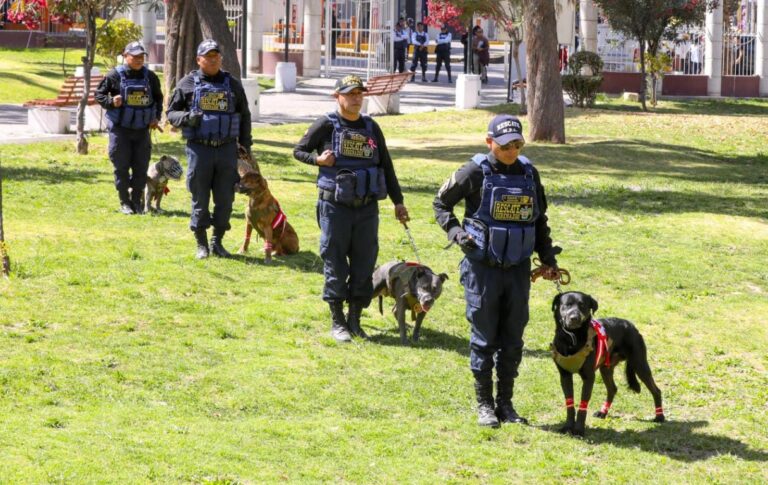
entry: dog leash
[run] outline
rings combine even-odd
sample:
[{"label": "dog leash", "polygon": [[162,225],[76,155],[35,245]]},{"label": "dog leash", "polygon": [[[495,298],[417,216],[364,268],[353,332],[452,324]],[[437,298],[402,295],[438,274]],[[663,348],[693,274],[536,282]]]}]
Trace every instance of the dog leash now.
[{"label": "dog leash", "polygon": [[415,241],[411,234],[409,227],[408,227],[406,222],[402,222],[402,224],[409,239],[410,243],[411,246],[415,254],[417,262],[422,265],[421,261],[415,242]]},{"label": "dog leash", "polygon": [[[571,282],[571,278],[570,274],[568,270],[564,268],[559,268],[556,270],[559,277],[553,281],[556,285],[558,293],[563,293],[561,285],[565,286]],[[535,269],[531,271],[530,278],[531,276],[531,282],[535,282],[539,278],[543,276],[543,270],[541,266],[541,261],[536,256],[533,260],[533,264],[535,265]]]}]

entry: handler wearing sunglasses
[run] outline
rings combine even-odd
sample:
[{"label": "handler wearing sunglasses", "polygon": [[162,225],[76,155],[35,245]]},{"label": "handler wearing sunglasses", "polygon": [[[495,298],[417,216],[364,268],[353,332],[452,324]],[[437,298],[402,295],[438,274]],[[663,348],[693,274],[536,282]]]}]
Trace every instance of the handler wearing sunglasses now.
[{"label": "handler wearing sunglasses", "polygon": [[[460,280],[465,289],[466,317],[471,325],[470,352],[470,367],[474,375],[479,425],[497,427],[501,423],[526,423],[512,405],[513,389],[523,351],[523,332],[529,318],[528,309],[531,264],[530,257],[535,249],[542,262],[543,278],[551,280],[558,278],[556,256],[562,250],[552,244],[546,215],[547,203],[538,171],[528,159],[520,154],[525,142],[520,121],[514,115],[497,115],[490,123],[485,141],[490,151],[476,155],[453,174],[440,189],[433,203],[436,219],[451,241],[457,243],[466,255],[460,264]],[[465,207],[463,224],[454,215],[453,208],[463,200]],[[493,371],[496,367],[497,391],[494,401],[493,384]]]}]

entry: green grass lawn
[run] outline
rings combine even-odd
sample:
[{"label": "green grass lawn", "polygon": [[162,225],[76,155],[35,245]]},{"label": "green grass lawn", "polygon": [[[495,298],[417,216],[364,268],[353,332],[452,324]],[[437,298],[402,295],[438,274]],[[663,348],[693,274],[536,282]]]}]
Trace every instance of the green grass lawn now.
[{"label": "green grass lawn", "polygon": [[[67,76],[72,76],[76,68],[81,66],[81,57],[85,55],[85,49],[41,48],[22,49],[2,47],[0,51],[0,84],[3,88],[0,92],[0,104],[20,104],[35,99],[54,99]],[[274,79],[259,77],[259,85],[262,90],[274,87]],[[97,55],[96,64],[104,74],[107,70]],[[158,72],[161,82],[163,82],[162,72]]]},{"label": "green grass lawn", "polygon": [[[544,280],[533,284],[525,353],[515,391],[515,406],[532,424],[491,430],[476,427],[462,288],[458,281],[459,249],[444,250],[446,238],[433,219],[431,201],[442,182],[482,146],[490,111],[459,111],[381,118],[413,221],[410,226],[424,263],[450,275],[443,296],[425,321],[421,343],[401,347],[393,315],[366,309],[363,324],[372,341],[340,346],[330,338],[328,309],[320,298],[322,282],[315,208],[314,170],[291,159],[291,151],[307,124],[255,128],[255,151],[275,193],[301,238],[301,253],[266,266],[257,242],[248,258],[194,261],[195,244],[188,228],[189,196],[182,182],[171,182],[164,217],[118,215],[105,137],[92,138],[91,155],[78,157],[69,143],[2,147],[5,228],[13,266],[13,278],[0,284],[0,483],[249,483],[278,482],[415,483],[765,483],[768,479],[768,335],[764,324],[768,309],[768,150],[768,102],[712,104],[714,116],[698,103],[662,103],[659,113],[629,112],[612,102],[607,110],[567,110],[568,145],[528,144],[524,150],[541,171],[550,205],[549,214],[554,240],[565,249],[559,263],[574,275],[570,288],[592,293],[600,302],[598,315],[632,319],[645,337],[655,378],[663,393],[669,423],[654,425],[651,395],[630,393],[619,371],[620,390],[608,420],[589,419],[585,440],[558,435],[565,413],[557,372],[547,349],[555,328],[549,308],[556,288]],[[381,205],[379,261],[415,257],[388,201]],[[238,196],[226,247],[236,249],[243,235],[245,198]],[[184,154],[177,134],[161,135],[155,153]],[[589,410],[596,411],[606,394],[599,378]]]}]

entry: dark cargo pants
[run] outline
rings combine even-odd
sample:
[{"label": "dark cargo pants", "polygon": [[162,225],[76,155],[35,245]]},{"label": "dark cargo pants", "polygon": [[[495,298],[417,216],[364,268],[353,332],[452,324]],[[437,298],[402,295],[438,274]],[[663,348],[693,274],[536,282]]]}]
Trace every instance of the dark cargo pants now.
[{"label": "dark cargo pants", "polygon": [[320,255],[324,263],[325,283],[322,296],[324,301],[356,301],[366,307],[370,304],[373,292],[372,276],[378,253],[378,203],[374,201],[362,207],[354,208],[330,201],[318,200],[317,207],[317,219],[321,230],[320,243]]},{"label": "dark cargo pants", "polygon": [[[121,203],[133,202],[136,206],[141,199],[147,180],[147,172],[151,156],[151,141],[149,129],[134,130],[117,126],[113,126],[109,131],[109,139],[108,154],[114,168],[114,176],[115,184]],[[129,188],[132,192],[129,198]]]},{"label": "dark cargo pants", "polygon": [[[192,205],[190,225],[190,230],[207,229],[212,225],[216,230],[227,231],[231,228],[230,219],[235,192],[234,186],[239,180],[237,168],[237,143],[233,141],[217,147],[213,147],[191,142],[187,142],[186,151],[188,162],[187,187],[192,195]],[[214,208],[212,218],[209,207],[211,192],[213,196]]]}]

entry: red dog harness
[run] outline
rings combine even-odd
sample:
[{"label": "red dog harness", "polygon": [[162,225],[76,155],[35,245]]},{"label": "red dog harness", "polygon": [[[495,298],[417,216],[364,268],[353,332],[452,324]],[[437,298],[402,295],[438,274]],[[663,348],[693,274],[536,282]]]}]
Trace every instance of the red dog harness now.
[{"label": "red dog harness", "polygon": [[602,324],[594,319],[590,322],[593,329],[595,330],[597,338],[597,345],[595,363],[595,370],[599,367],[600,360],[604,354],[605,356],[604,367],[610,367],[610,354],[608,350],[608,337]]}]

